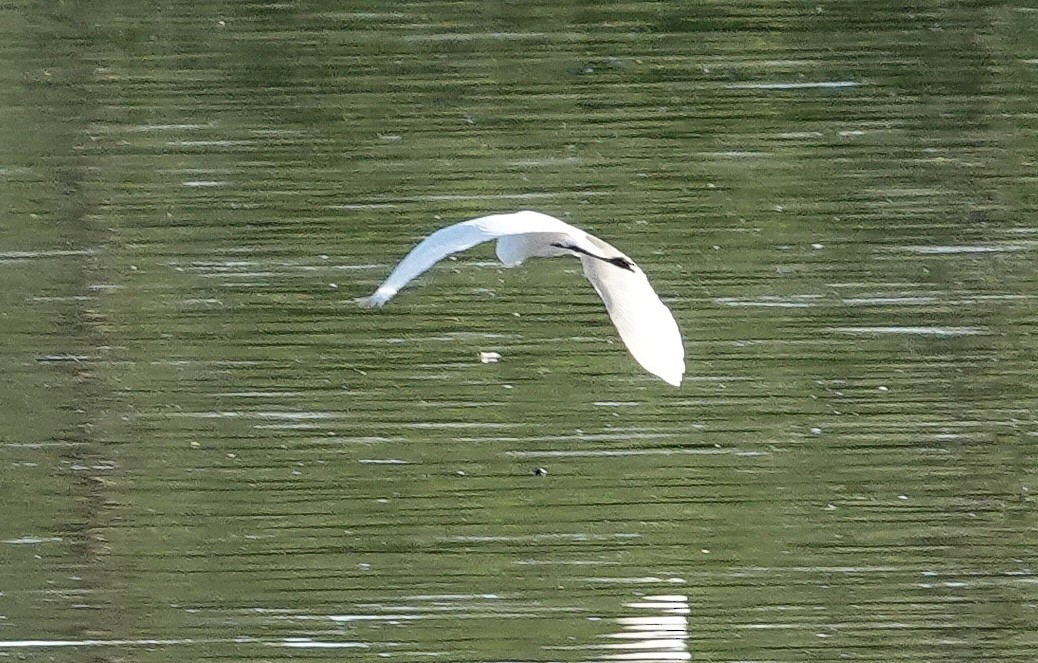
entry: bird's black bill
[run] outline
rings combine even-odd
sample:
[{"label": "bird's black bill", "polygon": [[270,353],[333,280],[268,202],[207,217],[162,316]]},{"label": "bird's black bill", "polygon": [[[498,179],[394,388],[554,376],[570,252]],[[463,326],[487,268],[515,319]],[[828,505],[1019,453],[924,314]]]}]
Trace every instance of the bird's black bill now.
[{"label": "bird's black bill", "polygon": [[614,265],[632,272],[634,271],[633,264],[630,260],[622,256],[611,258],[607,258],[592,253],[582,248],[570,244],[552,243],[552,246],[576,252]]}]

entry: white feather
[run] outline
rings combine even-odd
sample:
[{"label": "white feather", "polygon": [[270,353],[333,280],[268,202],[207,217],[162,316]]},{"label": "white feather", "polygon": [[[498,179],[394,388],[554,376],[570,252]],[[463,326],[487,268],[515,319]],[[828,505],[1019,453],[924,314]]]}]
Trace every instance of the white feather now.
[{"label": "white feather", "polygon": [[396,266],[390,275],[371,296],[356,300],[364,306],[382,306],[409,282],[446,257],[487,241],[497,240],[496,252],[503,265],[514,266],[531,257],[549,257],[573,254],[581,259],[584,273],[597,291],[628,350],[643,368],[675,386],[679,386],[685,369],[683,342],[673,315],[658,297],[642,270],[629,258],[606,242],[556,218],[532,210],[476,218],[437,230],[422,241]]}]

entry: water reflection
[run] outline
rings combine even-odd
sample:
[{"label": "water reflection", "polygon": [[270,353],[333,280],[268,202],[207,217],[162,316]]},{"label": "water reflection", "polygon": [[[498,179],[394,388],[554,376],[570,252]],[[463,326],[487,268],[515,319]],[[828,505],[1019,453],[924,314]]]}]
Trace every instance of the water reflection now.
[{"label": "water reflection", "polygon": [[[453,652],[414,648],[417,639],[407,631],[418,627],[418,622],[433,621],[446,632],[466,632],[466,622],[494,619],[538,621],[552,615],[552,610],[534,605],[525,606],[498,595],[415,595],[378,604],[357,605],[357,612],[323,615],[306,615],[283,609],[255,609],[241,615],[238,620],[247,631],[265,623],[277,629],[307,633],[270,639],[243,634],[222,640],[210,638],[160,639],[155,638],[58,640],[18,640],[0,641],[0,651],[67,649],[83,650],[110,649],[128,653],[155,649],[181,650],[183,655],[200,648],[233,646],[244,651],[259,647],[255,654],[261,655],[263,648],[363,650],[382,656],[447,656]],[[567,619],[583,614],[582,619],[591,624],[617,624],[621,631],[600,634],[593,642],[563,646],[545,642],[545,650],[557,652],[567,651],[580,654],[595,650],[594,660],[659,662],[691,660],[688,644],[688,598],[682,595],[647,595],[625,602],[620,610],[629,615],[606,619],[594,616],[592,609],[561,609],[554,618]],[[355,639],[358,632],[375,632],[391,628],[396,634],[394,644],[379,640],[366,641]]]},{"label": "water reflection", "polygon": [[687,597],[683,595],[648,595],[637,601],[626,603],[624,607],[653,614],[617,618],[617,623],[623,627],[622,631],[605,636],[618,642],[599,646],[604,652],[601,657],[605,660],[655,662],[680,661],[692,660],[692,655],[688,648],[688,616],[690,612]]}]

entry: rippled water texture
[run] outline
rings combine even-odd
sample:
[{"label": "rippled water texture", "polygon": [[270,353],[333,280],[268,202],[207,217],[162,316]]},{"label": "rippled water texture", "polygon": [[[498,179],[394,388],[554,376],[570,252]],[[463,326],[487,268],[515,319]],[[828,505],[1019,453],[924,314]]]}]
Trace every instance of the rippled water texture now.
[{"label": "rippled water texture", "polygon": [[[0,536],[0,658],[45,660],[840,661],[1032,661],[1038,642],[1036,387],[1038,10],[1027,5],[960,3],[214,3],[15,3],[0,7]],[[611,242],[641,264],[683,330],[689,372],[678,390],[643,372],[626,352],[575,259],[540,260],[503,270],[487,245],[443,263],[377,312],[354,307],[422,236],[455,220],[526,207],[555,215]]]}]

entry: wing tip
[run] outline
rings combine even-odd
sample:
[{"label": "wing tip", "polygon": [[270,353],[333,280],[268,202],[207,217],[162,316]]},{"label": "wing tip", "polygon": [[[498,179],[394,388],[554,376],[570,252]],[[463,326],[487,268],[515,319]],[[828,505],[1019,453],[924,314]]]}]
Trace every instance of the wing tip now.
[{"label": "wing tip", "polygon": [[676,373],[666,372],[668,373],[657,373],[658,377],[659,377],[669,384],[675,387],[680,387],[683,379],[683,370]]},{"label": "wing tip", "polygon": [[385,292],[381,290],[377,290],[374,294],[364,297],[358,297],[353,299],[354,303],[363,308],[380,308],[397,293],[393,292]]}]

